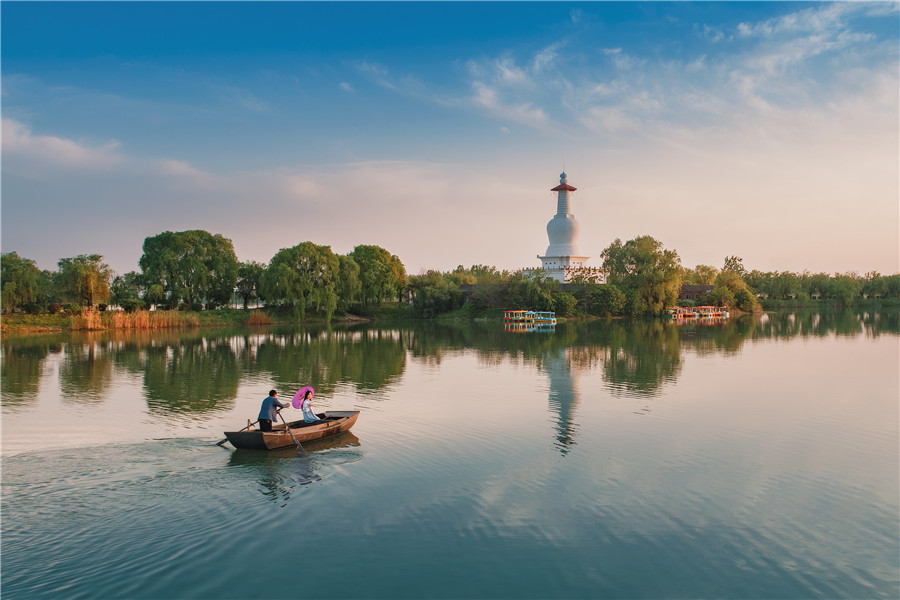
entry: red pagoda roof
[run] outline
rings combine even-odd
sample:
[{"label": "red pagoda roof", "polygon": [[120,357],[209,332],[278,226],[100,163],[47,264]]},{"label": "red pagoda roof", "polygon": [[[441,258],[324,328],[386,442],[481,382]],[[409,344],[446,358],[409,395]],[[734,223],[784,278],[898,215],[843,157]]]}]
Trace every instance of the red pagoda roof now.
[{"label": "red pagoda roof", "polygon": [[575,191],[578,189],[565,183],[563,183],[554,188],[553,188],[549,191],[561,191],[565,190],[570,191]]}]

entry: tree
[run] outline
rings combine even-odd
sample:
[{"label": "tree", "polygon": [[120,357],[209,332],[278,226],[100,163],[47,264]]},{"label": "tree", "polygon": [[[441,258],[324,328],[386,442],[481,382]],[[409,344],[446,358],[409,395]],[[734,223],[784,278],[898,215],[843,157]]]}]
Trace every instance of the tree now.
[{"label": "tree", "polygon": [[282,249],[274,256],[262,277],[261,289],[267,299],[281,302],[292,307],[298,319],[304,320],[308,308],[324,311],[326,320],[330,319],[337,305],[336,285],[339,271],[339,260],[328,246],[318,246],[308,241],[291,248]]},{"label": "tree", "polygon": [[602,268],[607,276],[607,281],[623,291],[628,299],[629,312],[636,315],[660,313],[666,306],[674,305],[681,287],[683,274],[678,255],[675,251],[663,249],[662,244],[650,236],[641,236],[624,243],[617,239],[601,253],[603,264]]},{"label": "tree", "polygon": [[716,288],[712,291],[711,301],[718,305],[747,312],[753,312],[759,309],[759,303],[754,295],[737,271],[730,269],[723,269],[716,278],[715,282]]},{"label": "tree", "polygon": [[2,302],[3,310],[8,313],[19,307],[42,309],[46,304],[49,291],[49,282],[48,275],[37,267],[35,261],[19,256],[15,251],[0,255],[0,286],[2,286]]},{"label": "tree", "polygon": [[716,268],[709,265],[698,265],[693,269],[686,269],[685,272],[684,282],[687,284],[700,285],[713,285],[716,277],[720,271]]},{"label": "tree", "polygon": [[724,261],[723,271],[732,271],[736,273],[740,276],[743,276],[746,271],[741,258],[736,256],[727,256]]},{"label": "tree", "polygon": [[[129,301],[139,301],[143,293],[143,279],[140,273],[133,271],[114,277],[110,286],[110,303],[125,308],[122,302]],[[134,302],[128,302],[129,306],[136,306]]]},{"label": "tree", "polygon": [[360,294],[361,289],[360,274],[360,267],[350,255],[341,255],[337,257],[339,261],[337,289],[339,307],[346,311]]},{"label": "tree", "polygon": [[349,256],[356,262],[360,270],[359,277],[361,285],[361,294],[363,306],[367,307],[369,302],[373,301],[379,304],[386,299],[397,295],[405,284],[406,277],[405,268],[398,258],[379,246],[371,245],[360,245],[355,247]]},{"label": "tree", "polygon": [[615,286],[610,284],[594,285],[589,293],[588,300],[589,305],[587,308],[589,314],[596,316],[606,316],[604,317],[623,315],[626,307],[626,298],[624,293]]},{"label": "tree", "polygon": [[69,299],[78,300],[89,308],[93,307],[94,302],[108,301],[110,296],[110,281],[112,272],[109,266],[102,262],[103,256],[98,254],[82,255],[71,258],[63,258],[58,261],[58,283],[61,294]]},{"label": "tree", "polygon": [[173,308],[183,301],[191,306],[205,303],[209,309],[230,302],[237,281],[238,263],[231,240],[202,230],[190,230],[181,232],[164,232],[144,240],[143,253],[139,262],[148,289],[154,285],[162,286],[168,306]]},{"label": "tree", "polygon": [[251,299],[259,299],[261,280],[267,265],[254,261],[240,263],[238,268],[236,286],[236,291],[243,301],[243,306],[244,310],[248,310],[248,305]]}]

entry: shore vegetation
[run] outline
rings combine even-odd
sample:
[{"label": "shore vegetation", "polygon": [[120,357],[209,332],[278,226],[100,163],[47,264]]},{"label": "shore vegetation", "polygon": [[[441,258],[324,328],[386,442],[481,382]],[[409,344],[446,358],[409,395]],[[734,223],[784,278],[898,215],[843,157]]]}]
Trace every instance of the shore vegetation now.
[{"label": "shore vegetation", "polygon": [[[507,308],[555,312],[559,318],[654,316],[671,306],[714,305],[745,313],[784,307],[829,307],[868,304],[900,304],[900,274],[854,273],[766,272],[746,269],[740,256],[726,256],[720,269],[706,264],[686,269],[677,253],[648,235],[623,242],[617,239],[601,253],[603,283],[598,282],[595,270],[574,271],[570,281],[564,284],[547,277],[541,269],[502,270],[486,265],[460,266],[449,272],[431,270],[409,276],[399,257],[376,245],[359,245],[346,255],[336,255],[329,246],[307,241],[279,250],[267,264],[237,259],[231,239],[201,230],[167,231],[145,239],[138,270],[116,275],[97,253],[59,259],[56,271],[40,270],[34,261],[11,251],[0,256],[0,303],[3,333],[62,330],[151,329],[197,327],[209,325],[259,325],[334,320],[499,319]],[[705,293],[680,300],[684,284],[705,286]]]}]

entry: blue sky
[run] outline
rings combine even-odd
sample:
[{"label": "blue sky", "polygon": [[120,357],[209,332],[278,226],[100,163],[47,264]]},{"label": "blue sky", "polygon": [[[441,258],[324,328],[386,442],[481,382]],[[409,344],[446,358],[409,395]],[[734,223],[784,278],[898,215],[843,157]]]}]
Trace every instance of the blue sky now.
[{"label": "blue sky", "polygon": [[556,210],[552,189],[563,167],[576,188],[572,209],[581,226],[580,249],[599,267],[599,254],[614,240],[649,234],[680,254],[684,266],[721,265],[725,256],[738,255],[751,270],[900,272],[900,87],[898,3],[541,3],[236,3],[1,3],[0,75],[2,86],[2,245],[53,269],[59,257],[99,252],[118,273],[136,269],[143,239],[166,230],[204,229],[233,239],[239,259],[267,262],[278,249],[309,240],[345,254],[358,244],[379,244],[400,257],[410,273],[482,263],[508,269],[536,266],[548,243],[545,226]]}]

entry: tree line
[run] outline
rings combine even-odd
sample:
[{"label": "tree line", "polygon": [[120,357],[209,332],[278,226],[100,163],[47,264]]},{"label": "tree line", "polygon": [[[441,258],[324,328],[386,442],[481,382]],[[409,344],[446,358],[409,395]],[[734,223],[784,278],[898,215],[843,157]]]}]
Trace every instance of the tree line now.
[{"label": "tree line", "polygon": [[12,252],[3,254],[0,269],[3,310],[9,312],[20,309],[30,313],[76,311],[97,305],[102,311],[109,303],[129,311],[154,308],[192,310],[214,309],[230,305],[236,294],[246,309],[252,301],[289,310],[302,320],[310,309],[329,320],[338,307],[344,310],[357,301],[364,307],[397,297],[407,284],[405,268],[397,256],[378,246],[358,245],[347,255],[336,255],[329,247],[307,242],[279,250],[267,265],[254,261],[242,262],[237,259],[231,239],[201,230],[180,232],[167,231],[145,239],[139,263],[140,270],[115,275],[99,254],[60,259],[57,271],[40,270],[34,261]]},{"label": "tree line", "polygon": [[558,316],[635,316],[659,314],[665,307],[677,305],[682,284],[712,285],[712,290],[695,302],[749,312],[786,302],[802,303],[814,299],[846,306],[867,298],[900,299],[900,274],[884,276],[876,272],[835,274],[746,271],[739,256],[727,256],[721,268],[701,264],[692,269],[682,267],[679,255],[650,236],[640,236],[626,242],[617,239],[600,254],[605,283],[598,283],[596,271],[578,269],[566,286],[545,276],[541,269],[510,272],[481,264],[446,272],[432,270],[409,277],[399,257],[376,245],[359,245],[346,255],[335,254],[329,246],[305,242],[278,251],[268,263],[238,261],[231,240],[202,230],[177,232],[168,231],[144,239],[138,270],[116,275],[98,254],[59,259],[57,271],[39,270],[34,261],[11,252],[2,255],[0,274],[3,311],[23,310],[30,313],[72,311],[110,304],[129,310],[157,308],[203,311],[230,305],[237,296],[245,309],[252,303],[291,312],[300,321],[312,313],[329,321],[336,312],[364,311],[390,300],[408,304],[408,309],[415,317],[428,318],[467,306],[474,315],[510,307],[557,311]]}]

